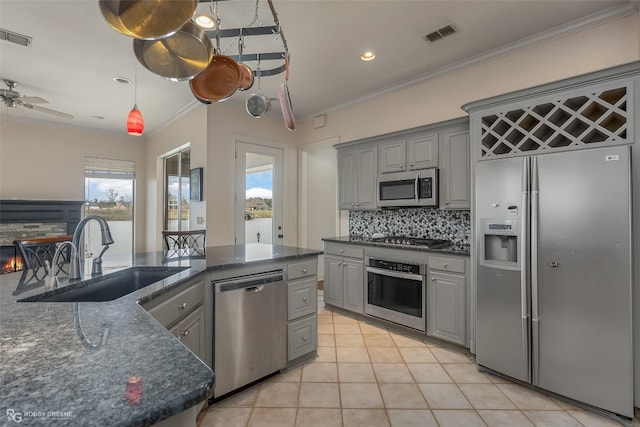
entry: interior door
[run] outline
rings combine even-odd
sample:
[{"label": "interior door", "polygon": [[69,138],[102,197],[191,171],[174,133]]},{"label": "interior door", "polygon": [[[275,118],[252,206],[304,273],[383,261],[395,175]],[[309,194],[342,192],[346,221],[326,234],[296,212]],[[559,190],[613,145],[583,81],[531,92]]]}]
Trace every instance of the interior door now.
[{"label": "interior door", "polygon": [[629,417],[633,416],[631,280],[630,166],[629,147],[612,147],[537,156],[539,191],[537,271],[537,307],[532,314],[538,320],[537,347],[537,386]]},{"label": "interior door", "polygon": [[282,149],[243,142],[236,142],[236,150],[235,169],[236,173],[235,206],[235,242],[248,244],[255,243],[282,244],[284,236],[283,223],[283,159],[284,155]]}]

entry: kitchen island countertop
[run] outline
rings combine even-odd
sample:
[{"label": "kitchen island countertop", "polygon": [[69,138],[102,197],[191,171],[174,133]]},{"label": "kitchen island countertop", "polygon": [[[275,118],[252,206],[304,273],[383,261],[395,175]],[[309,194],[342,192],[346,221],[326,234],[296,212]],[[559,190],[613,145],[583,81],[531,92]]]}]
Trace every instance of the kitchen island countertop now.
[{"label": "kitchen island countertop", "polygon": [[[255,244],[208,247],[204,253],[193,251],[168,251],[136,254],[119,265],[108,267],[109,253],[105,254],[104,274],[131,266],[146,266],[189,267],[166,279],[112,301],[72,303],[17,302],[17,300],[44,293],[44,282],[33,277],[33,271],[0,275],[0,410],[4,418],[10,415],[21,419],[21,424],[76,425],[88,426],[149,425],[177,414],[196,405],[208,396],[214,382],[214,373],[139,305],[167,292],[196,276],[211,270],[249,266],[319,255],[321,251],[274,245]],[[141,379],[142,392],[139,401],[125,392],[128,379],[136,376]],[[61,277],[58,292],[70,283]]]}]

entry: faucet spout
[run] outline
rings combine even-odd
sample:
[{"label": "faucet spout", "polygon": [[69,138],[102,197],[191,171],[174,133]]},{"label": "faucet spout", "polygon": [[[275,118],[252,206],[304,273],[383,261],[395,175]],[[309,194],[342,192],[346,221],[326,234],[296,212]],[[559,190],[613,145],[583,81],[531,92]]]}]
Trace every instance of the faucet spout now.
[{"label": "faucet spout", "polygon": [[93,220],[97,221],[99,223],[101,231],[101,244],[106,247],[101,252],[95,261],[94,259],[92,275],[102,274],[101,264],[104,252],[108,249],[109,245],[114,243],[107,221],[103,217],[97,216],[88,216],[79,222],[74,232],[72,240],[73,245],[76,247],[76,256],[72,256],[70,266],[69,279],[72,280],[80,279],[81,277],[80,258],[81,256],[79,252],[80,242],[82,235],[87,223]]}]

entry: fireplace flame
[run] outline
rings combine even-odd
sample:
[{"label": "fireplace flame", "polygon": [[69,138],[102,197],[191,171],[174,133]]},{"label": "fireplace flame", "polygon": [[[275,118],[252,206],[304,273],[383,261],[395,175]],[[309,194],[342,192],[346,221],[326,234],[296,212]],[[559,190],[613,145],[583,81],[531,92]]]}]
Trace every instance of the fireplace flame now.
[{"label": "fireplace flame", "polygon": [[19,256],[15,256],[17,257],[12,257],[8,260],[2,266],[2,272],[3,274],[8,273],[10,273],[23,270],[24,268],[24,264],[22,258]]}]

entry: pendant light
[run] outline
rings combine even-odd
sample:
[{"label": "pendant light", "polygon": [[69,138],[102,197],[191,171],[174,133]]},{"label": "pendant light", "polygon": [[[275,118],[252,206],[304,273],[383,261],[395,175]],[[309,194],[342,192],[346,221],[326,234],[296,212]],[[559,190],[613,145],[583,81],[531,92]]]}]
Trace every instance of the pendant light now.
[{"label": "pendant light", "polygon": [[134,85],[134,105],[127,118],[127,130],[130,135],[141,136],[143,132],[144,128],[144,120],[141,113],[138,109],[137,104],[137,66],[135,66],[135,70],[134,72],[135,76]]}]

